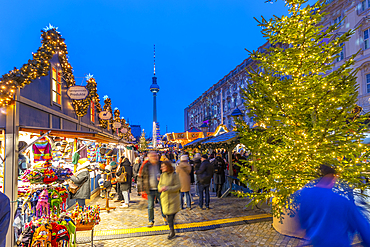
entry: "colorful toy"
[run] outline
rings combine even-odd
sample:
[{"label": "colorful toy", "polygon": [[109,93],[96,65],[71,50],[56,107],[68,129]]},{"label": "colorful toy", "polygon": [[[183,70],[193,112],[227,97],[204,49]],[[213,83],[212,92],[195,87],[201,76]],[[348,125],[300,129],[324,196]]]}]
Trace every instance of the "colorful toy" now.
[{"label": "colorful toy", "polygon": [[49,216],[50,214],[49,207],[50,209],[49,200],[48,191],[45,189],[44,189],[39,196],[39,198],[36,207],[36,215],[37,217],[41,217],[41,216],[45,215]]},{"label": "colorful toy", "polygon": [[51,213],[56,213],[57,216],[59,216],[61,212],[61,205],[63,202],[61,198],[59,193],[55,190],[53,190],[50,196],[51,200],[50,201],[50,207]]}]

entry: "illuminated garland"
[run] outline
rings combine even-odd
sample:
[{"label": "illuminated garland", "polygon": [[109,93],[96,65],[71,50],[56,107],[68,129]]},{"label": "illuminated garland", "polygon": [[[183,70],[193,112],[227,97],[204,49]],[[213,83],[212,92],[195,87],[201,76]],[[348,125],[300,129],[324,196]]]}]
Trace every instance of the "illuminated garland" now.
[{"label": "illuminated garland", "polygon": [[[75,109],[77,116],[83,117],[82,116],[86,115],[91,102],[92,100],[97,106],[97,102],[99,102],[99,95],[98,97],[97,90],[97,84],[94,78],[92,77],[90,77],[88,78],[86,87],[89,92],[88,96],[85,99],[81,100],[76,100],[76,104],[75,104],[77,107]],[[101,109],[100,102],[99,104],[100,108],[100,111],[98,108],[98,113],[101,111]]]},{"label": "illuminated garland", "polygon": [[[15,94],[17,88],[23,88],[23,87],[39,77],[46,76],[49,74],[50,68],[50,59],[56,54],[58,54],[59,60],[63,73],[63,77],[68,87],[75,85],[75,80],[72,72],[73,68],[68,61],[67,55],[68,53],[66,45],[60,33],[56,29],[54,26],[46,31],[42,30],[42,45],[33,55],[33,59],[30,60],[19,69],[15,68],[0,78],[0,107],[9,105],[13,100],[14,92]],[[72,103],[75,110],[80,108],[74,99]]]},{"label": "illuminated garland", "polygon": [[[106,111],[110,112],[112,115],[111,100],[108,96],[104,96],[104,103],[103,110]],[[100,120],[101,127],[105,129],[107,129],[108,125],[108,120],[104,120]],[[111,122],[113,118],[113,115],[109,120]]]}]

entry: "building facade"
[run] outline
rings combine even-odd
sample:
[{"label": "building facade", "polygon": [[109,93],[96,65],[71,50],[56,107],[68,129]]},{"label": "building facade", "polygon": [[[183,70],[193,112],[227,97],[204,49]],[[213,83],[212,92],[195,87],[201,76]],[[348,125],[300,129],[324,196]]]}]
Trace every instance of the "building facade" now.
[{"label": "building facade", "polygon": [[[327,8],[328,13],[323,20],[323,26],[329,26],[340,22],[340,26],[333,38],[351,29],[357,28],[354,34],[349,41],[345,43],[341,52],[335,61],[333,71],[339,67],[354,54],[359,53],[355,60],[356,61],[354,69],[358,69],[357,80],[359,88],[358,101],[358,105],[362,107],[365,113],[370,111],[370,23],[370,1],[366,0],[327,0],[329,4]],[[205,121],[208,125],[210,131],[214,131],[223,118],[223,122],[230,130],[234,124],[231,114],[235,108],[239,108],[244,114],[244,119],[250,126],[254,125],[253,118],[248,118],[244,105],[244,100],[241,95],[241,89],[247,87],[250,82],[248,78],[246,69],[250,67],[256,67],[255,62],[247,58],[233,70],[211,87],[187,107],[184,111],[184,124],[185,130],[195,127],[199,128]],[[266,43],[258,49],[267,49],[270,44]]]}]

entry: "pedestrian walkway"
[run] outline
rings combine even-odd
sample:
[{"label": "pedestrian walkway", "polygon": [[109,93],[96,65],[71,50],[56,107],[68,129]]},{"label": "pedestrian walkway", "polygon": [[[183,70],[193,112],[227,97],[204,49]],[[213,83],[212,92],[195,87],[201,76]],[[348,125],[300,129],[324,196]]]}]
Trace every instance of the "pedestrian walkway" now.
[{"label": "pedestrian walkway", "polygon": [[[111,205],[117,206],[117,208],[109,213],[101,211],[102,222],[95,227],[94,238],[94,246],[100,247],[141,246],[174,246],[178,247],[187,246],[205,246],[209,247],[222,246],[245,247],[254,246],[301,246],[305,244],[305,240],[282,235],[275,231],[272,226],[271,215],[269,215],[269,207],[266,205],[260,208],[246,208],[247,199],[233,197],[229,197],[221,199],[215,197],[215,193],[211,193],[211,210],[202,210],[195,208],[196,204],[193,204],[193,210],[183,210],[178,213],[175,220],[177,233],[177,237],[173,240],[167,240],[168,228],[161,217],[159,204],[156,204],[155,211],[155,226],[151,228],[146,227],[148,222],[147,209],[147,201],[137,196],[135,189],[131,196],[131,203],[129,208],[122,208],[118,207],[121,204],[111,202]],[[90,247],[90,232],[78,232],[77,237],[78,247]],[[89,204],[96,204],[105,205],[105,200],[100,198],[96,198]],[[356,244],[355,247],[361,247],[361,244]],[[359,243],[356,238],[353,243]],[[195,202],[199,199],[194,196]]]}]

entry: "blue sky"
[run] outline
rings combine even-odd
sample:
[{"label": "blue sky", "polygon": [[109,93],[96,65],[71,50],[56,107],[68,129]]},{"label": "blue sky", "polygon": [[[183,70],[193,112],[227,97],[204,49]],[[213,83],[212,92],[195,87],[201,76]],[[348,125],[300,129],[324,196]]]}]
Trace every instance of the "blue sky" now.
[{"label": "blue sky", "polygon": [[74,69],[77,84],[86,84],[82,77],[89,73],[93,74],[98,84],[98,92],[101,99],[107,94],[112,100],[112,106],[120,109],[121,114],[133,124],[140,124],[147,134],[151,134],[152,122],[152,95],[149,89],[153,72],[153,44],[156,44],[156,72],[160,89],[157,99],[158,117],[162,135],[166,130],[166,125],[169,132],[184,132],[184,109],[210,87],[249,56],[244,49],[253,50],[265,42],[253,17],[270,17],[274,14],[280,16],[287,13],[282,0],[272,4],[259,0],[188,0],[184,1],[174,0],[130,0],[74,1],[70,0],[56,1],[20,1],[2,0],[0,4],[2,15],[0,25],[0,74],[6,73],[14,67],[18,68],[32,58],[32,52],[36,52],[40,44],[40,30],[50,23],[58,28],[66,42],[69,53],[69,60]]}]

